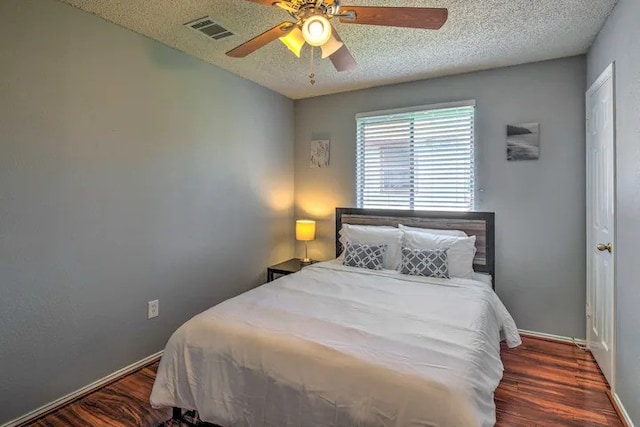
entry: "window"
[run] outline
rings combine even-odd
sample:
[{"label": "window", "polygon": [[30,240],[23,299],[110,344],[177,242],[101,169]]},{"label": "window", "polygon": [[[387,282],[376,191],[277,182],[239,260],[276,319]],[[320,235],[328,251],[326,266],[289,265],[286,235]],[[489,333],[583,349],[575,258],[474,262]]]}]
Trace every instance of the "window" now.
[{"label": "window", "polygon": [[473,209],[474,189],[474,123],[475,101],[465,102],[361,114],[357,114],[357,207],[378,208],[449,210],[469,210]]}]

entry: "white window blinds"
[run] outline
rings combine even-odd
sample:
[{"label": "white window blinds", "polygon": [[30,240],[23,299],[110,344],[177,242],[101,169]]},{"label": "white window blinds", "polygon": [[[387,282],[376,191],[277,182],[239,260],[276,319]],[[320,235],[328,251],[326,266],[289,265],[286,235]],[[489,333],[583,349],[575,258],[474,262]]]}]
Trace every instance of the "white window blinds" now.
[{"label": "white window blinds", "polygon": [[415,109],[359,114],[357,120],[357,207],[380,208],[446,210],[469,210],[473,209],[474,183],[474,124],[475,102],[468,102],[422,107]]}]

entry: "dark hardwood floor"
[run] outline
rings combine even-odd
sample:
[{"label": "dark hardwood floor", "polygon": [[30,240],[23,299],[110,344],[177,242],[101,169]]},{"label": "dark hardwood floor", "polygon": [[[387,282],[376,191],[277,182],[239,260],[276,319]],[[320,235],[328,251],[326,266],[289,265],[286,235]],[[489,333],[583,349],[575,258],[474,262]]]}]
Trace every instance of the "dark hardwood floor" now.
[{"label": "dark hardwood floor", "polygon": [[[504,378],[495,394],[497,409],[497,426],[555,427],[560,426],[623,426],[606,394],[606,383],[591,355],[571,345],[524,337],[522,346],[516,349],[503,348],[502,356],[505,366]],[[157,367],[155,363],[54,412],[28,426],[33,427],[153,427],[170,417],[170,410],[155,410],[150,407],[148,400]]]},{"label": "dark hardwood floor", "polygon": [[495,394],[497,410],[497,426],[534,426],[538,427],[565,426],[623,426],[606,394],[607,384],[591,354],[572,345],[531,338],[523,337],[523,345],[515,349],[508,349],[503,345],[501,355],[505,368],[503,379]]},{"label": "dark hardwood floor", "polygon": [[171,417],[171,409],[155,410],[149,405],[149,398],[158,364],[156,362],[88,395],[83,398],[64,407],[29,425],[31,427],[154,427]]}]

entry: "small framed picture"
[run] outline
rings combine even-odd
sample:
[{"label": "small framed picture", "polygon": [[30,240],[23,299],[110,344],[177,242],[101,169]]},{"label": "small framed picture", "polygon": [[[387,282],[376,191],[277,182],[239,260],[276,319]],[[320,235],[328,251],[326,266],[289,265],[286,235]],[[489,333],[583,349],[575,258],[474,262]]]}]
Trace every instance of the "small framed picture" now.
[{"label": "small framed picture", "polygon": [[511,161],[528,160],[539,160],[540,153],[539,123],[525,123],[521,124],[507,125],[507,160]]},{"label": "small framed picture", "polygon": [[330,152],[330,140],[312,140],[310,146],[310,168],[324,168],[329,166]]}]

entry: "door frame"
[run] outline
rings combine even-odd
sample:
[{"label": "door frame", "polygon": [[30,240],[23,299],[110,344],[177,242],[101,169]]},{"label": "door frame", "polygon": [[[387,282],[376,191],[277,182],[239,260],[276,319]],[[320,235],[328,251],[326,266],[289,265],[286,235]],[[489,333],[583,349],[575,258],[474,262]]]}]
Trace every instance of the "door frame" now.
[{"label": "door frame", "polygon": [[[617,261],[616,243],[617,239],[617,222],[616,218],[617,198],[617,160],[616,141],[617,137],[616,126],[616,93],[615,62],[612,62],[589,88],[585,94],[586,136],[586,170],[589,171],[589,150],[591,142],[589,122],[590,121],[589,100],[590,96],[608,80],[611,79],[612,89],[613,117],[612,115],[613,135],[612,160],[613,174],[613,213],[612,217],[613,225],[612,242],[613,248],[611,260],[613,273],[612,306],[612,343],[611,354],[612,358],[611,371],[611,381],[609,385],[612,393],[615,393],[617,342],[617,273],[616,269]],[[587,273],[586,281],[587,289],[586,295],[587,299],[585,308],[587,332],[587,347],[591,349],[591,329],[589,315],[593,309],[589,306],[591,299],[591,253],[593,249],[592,245],[591,206],[591,194],[588,177],[586,177],[586,212],[586,259]]]}]

